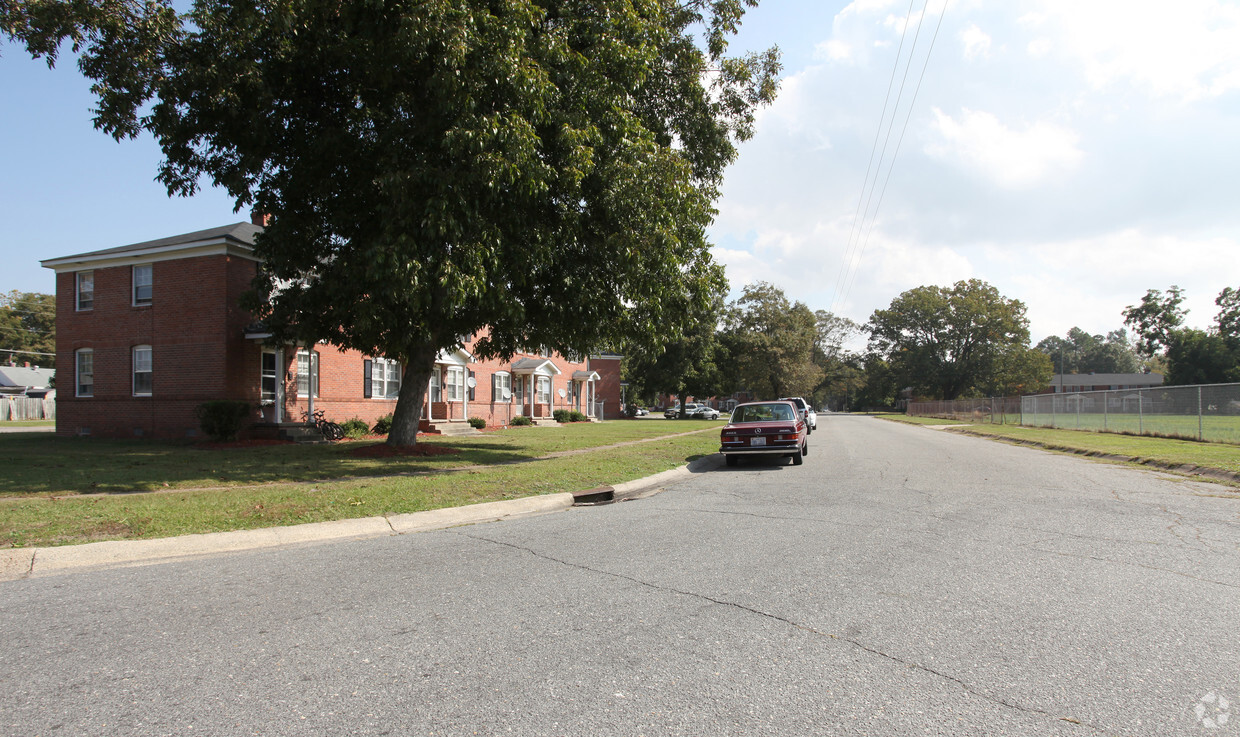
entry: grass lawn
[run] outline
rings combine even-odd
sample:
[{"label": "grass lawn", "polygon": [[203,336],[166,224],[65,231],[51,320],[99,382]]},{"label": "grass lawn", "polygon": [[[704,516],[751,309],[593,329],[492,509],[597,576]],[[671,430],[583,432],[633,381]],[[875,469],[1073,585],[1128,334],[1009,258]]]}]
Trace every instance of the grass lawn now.
[{"label": "grass lawn", "polygon": [[914,416],[896,413],[878,413],[873,416],[883,419],[909,424],[924,425],[961,425],[966,423],[955,420],[932,417]]},{"label": "grass lawn", "polygon": [[969,425],[967,432],[977,435],[1039,444],[1054,450],[1112,455],[1145,462],[1152,461],[1173,466],[1196,466],[1240,474],[1240,446],[1229,443],[1215,443],[1121,434],[1003,425],[983,425]]},{"label": "grass lawn", "polygon": [[[48,546],[117,539],[140,539],[402,513],[543,494],[582,490],[631,480],[676,467],[717,450],[719,422],[688,420],[672,422],[578,423],[558,428],[516,428],[467,437],[435,438],[425,443],[460,451],[445,455],[372,458],[354,456],[353,451],[376,443],[348,442],[329,445],[279,445],[220,450],[181,444],[0,434],[0,547]],[[544,456],[568,451],[584,452],[549,458]]]}]

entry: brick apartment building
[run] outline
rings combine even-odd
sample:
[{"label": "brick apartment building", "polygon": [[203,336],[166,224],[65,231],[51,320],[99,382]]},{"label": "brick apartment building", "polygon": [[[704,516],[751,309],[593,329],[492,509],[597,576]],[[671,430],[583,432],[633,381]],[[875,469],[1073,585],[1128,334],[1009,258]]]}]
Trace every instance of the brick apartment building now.
[{"label": "brick apartment building", "polygon": [[[327,345],[276,345],[239,302],[257,272],[258,262],[252,247],[258,224],[238,223],[178,236],[42,261],[43,266],[56,271],[57,355],[60,377],[56,433],[63,436],[187,438],[199,434],[195,408],[205,400],[238,399],[254,404],[251,432],[301,420],[311,404],[335,422],[358,418],[370,423],[394,411],[403,368],[393,361]],[[430,431],[465,424],[469,417],[481,417],[491,426],[507,425],[517,414],[548,419],[556,408],[577,410],[592,418],[618,417],[621,409],[620,355],[577,357],[548,352],[519,354],[509,362],[477,360],[469,351],[473,335],[460,350],[440,353],[427,392],[422,426]]]}]

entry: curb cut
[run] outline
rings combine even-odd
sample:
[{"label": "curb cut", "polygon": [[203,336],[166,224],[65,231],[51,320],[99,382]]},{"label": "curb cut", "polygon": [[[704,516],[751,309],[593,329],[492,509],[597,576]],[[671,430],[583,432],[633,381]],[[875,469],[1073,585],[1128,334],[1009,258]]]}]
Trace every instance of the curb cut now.
[{"label": "curb cut", "polygon": [[87,570],[147,565],[250,550],[291,547],[341,540],[357,540],[512,519],[567,510],[573,503],[573,494],[561,493],[382,517],[342,520],[269,528],[189,535],[151,540],[110,541],[57,547],[0,550],[0,582]]}]

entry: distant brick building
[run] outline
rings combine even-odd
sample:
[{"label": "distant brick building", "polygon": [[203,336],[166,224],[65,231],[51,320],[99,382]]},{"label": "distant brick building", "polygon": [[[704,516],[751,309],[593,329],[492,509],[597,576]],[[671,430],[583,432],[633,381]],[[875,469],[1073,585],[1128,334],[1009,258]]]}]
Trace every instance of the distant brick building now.
[{"label": "distant brick building", "polygon": [[[253,426],[271,426],[300,421],[311,403],[336,422],[358,417],[370,424],[394,410],[403,371],[394,361],[320,344],[310,346],[276,345],[239,302],[258,270],[252,244],[259,225],[239,223],[173,237],[42,261],[57,274],[57,359],[60,370],[57,435],[180,438],[197,436],[196,406],[211,399],[236,399],[254,404]],[[574,409],[594,418],[619,417],[621,407],[620,356],[567,357],[551,352],[518,354],[509,362],[476,360],[469,350],[475,335],[459,351],[440,353],[426,395],[423,426],[434,431],[478,416],[492,426],[506,425],[516,414],[548,419],[555,409]]]}]

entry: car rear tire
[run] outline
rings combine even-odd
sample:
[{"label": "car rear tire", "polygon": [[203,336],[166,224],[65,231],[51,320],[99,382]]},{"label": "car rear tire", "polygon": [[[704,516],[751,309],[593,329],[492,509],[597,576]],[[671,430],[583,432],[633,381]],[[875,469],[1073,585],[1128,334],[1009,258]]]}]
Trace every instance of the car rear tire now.
[{"label": "car rear tire", "polygon": [[798,466],[803,464],[803,450],[792,455],[792,464]]},{"label": "car rear tire", "polygon": [[725,462],[728,467],[733,467],[737,466],[739,459],[737,456],[731,455],[725,455]]}]

